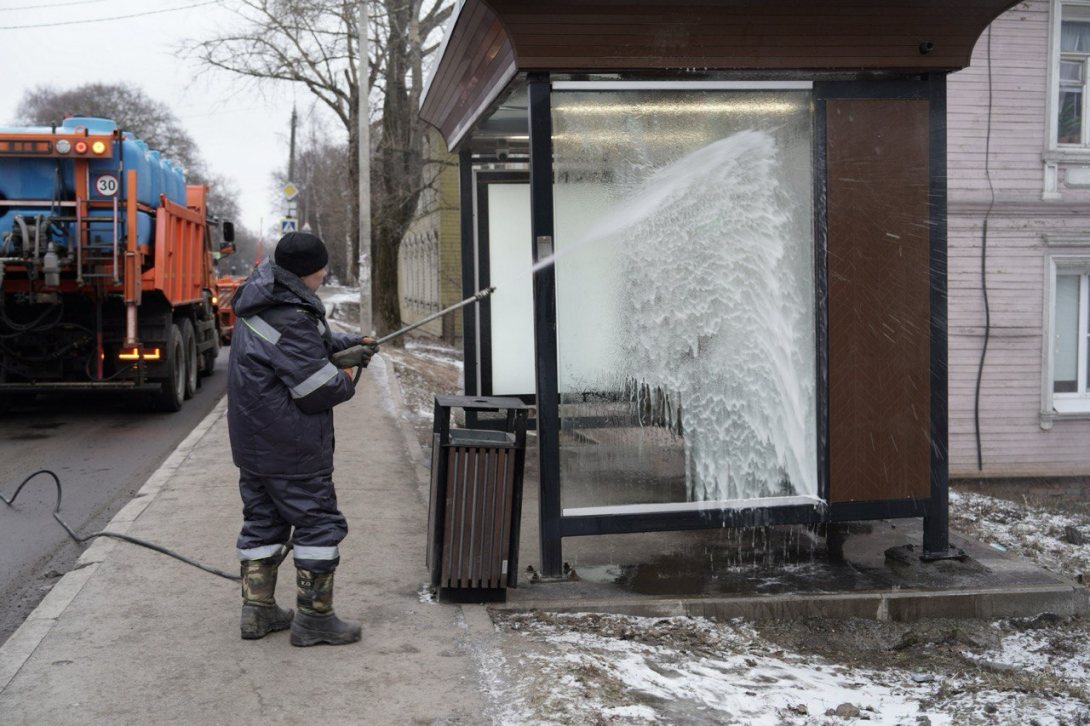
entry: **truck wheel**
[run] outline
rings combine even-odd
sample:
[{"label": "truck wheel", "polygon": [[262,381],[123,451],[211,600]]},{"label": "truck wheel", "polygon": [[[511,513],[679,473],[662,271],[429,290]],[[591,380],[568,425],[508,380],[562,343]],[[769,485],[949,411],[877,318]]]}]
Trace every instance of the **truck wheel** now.
[{"label": "truck wheel", "polygon": [[161,389],[155,397],[155,406],[158,410],[166,412],[176,412],[180,410],[185,398],[185,354],[182,342],[182,333],[177,325],[172,325],[165,350],[167,356],[165,367],[168,372],[167,377],[161,381]]},{"label": "truck wheel", "polygon": [[185,353],[184,398],[189,399],[194,395],[198,386],[198,360],[195,334],[192,322],[184,317],[181,321],[181,337],[183,349]]},{"label": "truck wheel", "polygon": [[202,354],[202,366],[200,371],[202,376],[210,376],[214,371],[215,364],[220,350],[220,346],[218,334],[213,331],[213,337],[214,343],[212,347],[208,349]]}]

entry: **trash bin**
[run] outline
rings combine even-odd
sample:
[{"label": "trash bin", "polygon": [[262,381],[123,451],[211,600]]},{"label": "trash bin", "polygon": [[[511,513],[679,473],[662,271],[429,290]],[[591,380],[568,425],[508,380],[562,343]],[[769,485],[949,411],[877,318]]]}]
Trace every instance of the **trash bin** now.
[{"label": "trash bin", "polygon": [[[516,398],[492,397],[435,396],[428,527],[427,560],[432,586],[437,589],[440,600],[464,602],[504,601],[507,587],[517,587],[517,566],[528,407]],[[506,412],[506,417],[492,421],[497,428],[451,429],[451,411],[455,408],[478,412]]]}]

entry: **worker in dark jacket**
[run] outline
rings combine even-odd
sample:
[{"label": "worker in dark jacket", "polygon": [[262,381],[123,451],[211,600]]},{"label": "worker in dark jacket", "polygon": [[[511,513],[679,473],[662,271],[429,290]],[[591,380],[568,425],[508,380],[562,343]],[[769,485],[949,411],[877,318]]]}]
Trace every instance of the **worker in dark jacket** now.
[{"label": "worker in dark jacket", "polygon": [[[350,371],[341,371],[329,360],[332,354],[355,345],[373,341],[331,331],[316,293],[326,274],[328,254],[322,241],[314,235],[296,232],[285,235],[278,243],[273,260],[266,258],[238,289],[232,302],[238,321],[233,332],[228,375],[228,418],[233,460],[239,468],[244,521],[237,543],[242,573],[241,637],[251,639],[291,627],[292,645],[343,644],[360,640],[360,625],[339,620],[332,610],[333,576],[339,561],[338,545],[347,533],[347,522],[338,508],[332,475],[334,443],[332,407],[353,397],[354,389]],[[297,572],[297,615],[277,607],[274,597],[277,570],[290,538]]]}]

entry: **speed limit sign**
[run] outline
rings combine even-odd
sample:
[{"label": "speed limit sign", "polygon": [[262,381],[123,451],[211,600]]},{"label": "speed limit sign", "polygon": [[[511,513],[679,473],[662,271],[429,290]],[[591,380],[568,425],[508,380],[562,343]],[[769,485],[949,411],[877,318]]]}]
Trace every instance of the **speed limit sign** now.
[{"label": "speed limit sign", "polygon": [[111,197],[117,195],[119,191],[119,182],[117,176],[110,174],[102,174],[95,179],[95,190],[99,195]]}]

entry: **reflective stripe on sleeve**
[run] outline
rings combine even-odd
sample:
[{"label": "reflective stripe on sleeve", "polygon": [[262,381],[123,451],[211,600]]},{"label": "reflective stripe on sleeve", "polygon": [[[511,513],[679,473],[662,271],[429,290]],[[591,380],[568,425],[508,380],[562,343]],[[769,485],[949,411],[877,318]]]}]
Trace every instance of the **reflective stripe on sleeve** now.
[{"label": "reflective stripe on sleeve", "polygon": [[319,319],[316,323],[319,333],[324,336],[328,328],[323,321]]},{"label": "reflective stripe on sleeve", "polygon": [[318,389],[341,371],[329,361],[323,367],[296,386],[290,389],[294,399],[303,398]]},{"label": "reflective stripe on sleeve", "polygon": [[295,545],[293,549],[293,556],[295,560],[333,560],[339,557],[338,546],[305,546]]},{"label": "reflective stripe on sleeve", "polygon": [[243,322],[260,337],[264,339],[273,345],[276,345],[281,337],[280,332],[257,315],[242,318]]},{"label": "reflective stripe on sleeve", "polygon": [[242,561],[264,559],[279,554],[285,544],[274,544],[245,549],[237,549],[238,559]]}]

